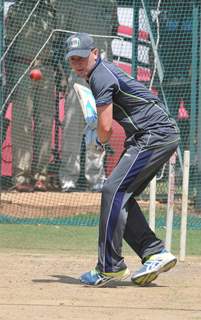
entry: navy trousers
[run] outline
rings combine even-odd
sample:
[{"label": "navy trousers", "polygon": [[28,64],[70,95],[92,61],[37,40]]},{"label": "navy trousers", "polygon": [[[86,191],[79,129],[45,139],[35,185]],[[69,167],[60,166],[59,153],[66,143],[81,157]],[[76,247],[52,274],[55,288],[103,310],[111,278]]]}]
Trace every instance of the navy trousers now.
[{"label": "navy trousers", "polygon": [[[152,179],[163,165],[176,150],[178,146],[179,136],[175,134],[162,144],[157,145],[157,133],[155,143],[153,143],[154,138],[152,133],[152,139],[145,139],[142,137],[134,143],[128,143],[117,165],[103,186],[101,202],[101,209],[99,229],[99,243],[98,262],[97,266],[101,272],[116,272],[126,267],[122,253],[122,244],[123,238],[141,259],[161,251],[164,247],[163,241],[157,238],[155,234],[150,228],[138,204],[135,199],[147,186]],[[151,141],[150,145],[147,141]]]}]

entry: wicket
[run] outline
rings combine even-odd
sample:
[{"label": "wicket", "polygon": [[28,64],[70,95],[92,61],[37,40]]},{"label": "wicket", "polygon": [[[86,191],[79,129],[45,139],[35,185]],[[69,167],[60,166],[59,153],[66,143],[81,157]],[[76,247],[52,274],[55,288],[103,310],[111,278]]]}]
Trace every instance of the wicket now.
[{"label": "wicket", "polygon": [[[181,212],[180,238],[179,261],[185,261],[186,249],[187,224],[188,208],[188,197],[189,179],[190,157],[190,151],[185,150],[183,160],[183,170],[182,189]],[[168,185],[167,206],[166,227],[166,231],[165,244],[167,249],[169,250],[171,249],[173,224],[174,210],[175,183],[175,171],[176,157],[176,153],[172,155],[169,161]],[[155,176],[150,183],[149,221],[150,228],[155,232],[156,205],[156,188],[157,182]]]}]

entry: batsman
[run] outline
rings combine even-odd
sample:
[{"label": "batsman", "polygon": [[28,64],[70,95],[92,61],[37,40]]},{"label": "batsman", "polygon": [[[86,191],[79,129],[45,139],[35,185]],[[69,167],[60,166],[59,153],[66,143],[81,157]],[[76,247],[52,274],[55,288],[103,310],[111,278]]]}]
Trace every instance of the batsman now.
[{"label": "batsman", "polygon": [[166,250],[163,241],[158,238],[150,228],[135,198],[141,193],[164,164],[177,149],[179,141],[179,130],[174,119],[170,115],[162,101],[151,93],[145,86],[126,74],[113,63],[101,58],[93,38],[88,33],[76,33],[66,41],[67,47],[66,58],[78,76],[85,79],[88,83],[95,98],[98,118],[97,131],[99,141],[103,146],[107,144],[113,132],[112,122],[113,118],[123,127],[126,136],[124,144],[125,148],[115,168],[104,184],[102,191],[99,229],[98,256],[97,265],[91,270],[81,275],[80,281],[86,285],[97,286],[102,286],[112,280],[120,280],[128,277],[130,273],[122,255],[122,240],[124,239],[133,250],[141,258],[142,266],[130,276],[135,285],[145,286],[155,280],[161,273],[169,270],[174,267],[177,261],[176,257]]}]

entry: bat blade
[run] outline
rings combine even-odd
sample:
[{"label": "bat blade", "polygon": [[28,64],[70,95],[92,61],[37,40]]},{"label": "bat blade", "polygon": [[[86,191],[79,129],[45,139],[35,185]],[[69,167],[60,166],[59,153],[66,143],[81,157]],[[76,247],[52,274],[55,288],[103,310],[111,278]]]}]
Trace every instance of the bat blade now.
[{"label": "bat blade", "polygon": [[85,86],[75,83],[73,86],[78,98],[85,120],[87,124],[91,124],[97,121],[97,113],[95,100],[91,90]]}]

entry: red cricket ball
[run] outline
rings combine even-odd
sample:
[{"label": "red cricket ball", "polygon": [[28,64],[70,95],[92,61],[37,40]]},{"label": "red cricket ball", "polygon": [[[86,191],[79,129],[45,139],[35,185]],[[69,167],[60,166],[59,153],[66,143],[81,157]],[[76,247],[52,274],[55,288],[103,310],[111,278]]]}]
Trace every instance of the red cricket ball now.
[{"label": "red cricket ball", "polygon": [[32,71],[31,69],[30,76],[31,80],[35,80],[35,81],[43,79],[42,78],[42,72],[38,69],[33,69]]}]

